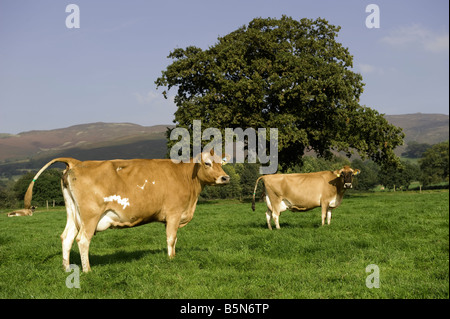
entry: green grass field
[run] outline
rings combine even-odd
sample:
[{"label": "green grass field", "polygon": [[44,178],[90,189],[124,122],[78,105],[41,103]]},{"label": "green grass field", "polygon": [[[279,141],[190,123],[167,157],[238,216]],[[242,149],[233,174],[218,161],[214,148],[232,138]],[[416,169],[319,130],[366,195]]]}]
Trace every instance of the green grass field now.
[{"label": "green grass field", "polygon": [[[178,231],[177,256],[172,261],[167,258],[164,225],[156,223],[130,229],[110,230],[96,234],[91,243],[90,256],[92,272],[80,276],[80,289],[65,287],[68,274],[63,271],[60,236],[65,226],[65,208],[37,212],[31,217],[8,218],[4,213],[0,213],[0,298],[257,298],[449,298],[449,191],[430,191],[420,194],[415,192],[377,193],[348,193],[342,204],[333,214],[332,225],[321,227],[320,209],[301,213],[283,212],[280,219],[281,230],[267,230],[264,203],[257,203],[256,212],[252,212],[251,204],[234,201],[219,201],[198,204],[193,221]],[[380,288],[366,288],[366,267],[372,263],[379,267]],[[73,245],[70,262],[81,266],[77,244]]]}]

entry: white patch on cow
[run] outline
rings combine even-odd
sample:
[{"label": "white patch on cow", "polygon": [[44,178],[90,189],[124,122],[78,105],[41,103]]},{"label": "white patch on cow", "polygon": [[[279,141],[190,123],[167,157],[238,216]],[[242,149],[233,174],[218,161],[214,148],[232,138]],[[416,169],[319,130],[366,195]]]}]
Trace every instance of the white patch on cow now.
[{"label": "white patch on cow", "polygon": [[152,184],[155,184],[155,181],[153,181]]},{"label": "white patch on cow", "polygon": [[122,167],[117,167],[116,171],[122,170]]},{"label": "white patch on cow", "polygon": [[122,206],[124,210],[127,206],[130,206],[129,199],[127,198],[121,198],[121,196],[119,195],[112,195],[108,197],[104,197],[104,202],[111,202],[115,201]]},{"label": "white patch on cow", "polygon": [[336,196],[330,201],[329,206],[330,207],[336,207],[337,200]]},{"label": "white patch on cow", "polygon": [[265,200],[266,198],[266,203],[269,209],[270,210],[272,211],[273,210],[272,207],[270,200],[268,195],[266,195]]},{"label": "white patch on cow", "polygon": [[115,212],[111,211],[108,211],[104,214],[103,214],[98,223],[96,229],[96,231],[103,231],[109,228],[112,224],[116,222],[120,222],[120,218]]},{"label": "white patch on cow", "polygon": [[[279,208],[279,213],[280,213],[287,210],[290,204],[290,202],[284,199],[283,199],[280,204],[278,208]],[[270,211],[273,211],[273,208],[268,195],[266,195],[265,200],[266,198],[266,203]]]},{"label": "white patch on cow", "polygon": [[290,205],[291,207],[291,205],[289,201],[285,199],[283,199],[280,204],[280,212],[286,211],[287,210]]},{"label": "white patch on cow", "polygon": [[145,182],[142,186],[137,185],[137,187],[141,188],[143,191],[146,184],[148,182],[146,179]]}]

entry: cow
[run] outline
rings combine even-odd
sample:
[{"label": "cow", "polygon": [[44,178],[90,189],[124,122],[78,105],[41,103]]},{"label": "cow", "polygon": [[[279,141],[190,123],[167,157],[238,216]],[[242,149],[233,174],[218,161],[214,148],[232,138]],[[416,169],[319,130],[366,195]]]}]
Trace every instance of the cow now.
[{"label": "cow", "polygon": [[49,166],[56,162],[62,162],[66,164],[61,180],[62,193],[65,201],[67,216],[66,226],[61,236],[62,243],[63,267],[68,271],[70,251],[75,237],[79,248],[83,272],[90,272],[89,247],[92,236],[96,233],[111,228],[122,228],[133,227],[153,222],[160,222],[165,224],[167,240],[167,250],[169,258],[174,258],[178,229],[186,225],[193,217],[199,194],[206,185],[224,185],[229,183],[230,177],[223,171],[222,166],[229,156],[222,159],[212,151],[199,154],[188,163],[176,163],[170,159],[137,159],[125,160],[81,161],[71,158],[55,158],[42,167],[30,184],[25,197],[25,208],[30,207],[33,186],[40,174]]},{"label": "cow", "polygon": [[266,216],[268,228],[272,230],[271,221],[272,217],[278,230],[280,228],[279,221],[279,217],[282,212],[288,209],[292,211],[307,211],[317,207],[321,207],[322,213],[322,226],[325,224],[325,215],[329,226],[331,219],[332,210],[341,204],[345,190],[352,188],[353,176],[359,174],[360,170],[351,168],[345,165],[342,169],[333,171],[325,171],[310,173],[284,174],[277,174],[265,175],[258,178],[255,184],[252,203],[252,209],[255,210],[255,196],[259,180],[263,179],[265,188],[265,200],[267,207]]},{"label": "cow", "polygon": [[35,206],[31,206],[31,207],[27,209],[23,209],[14,211],[7,214],[8,217],[25,216],[32,216],[37,207]]}]

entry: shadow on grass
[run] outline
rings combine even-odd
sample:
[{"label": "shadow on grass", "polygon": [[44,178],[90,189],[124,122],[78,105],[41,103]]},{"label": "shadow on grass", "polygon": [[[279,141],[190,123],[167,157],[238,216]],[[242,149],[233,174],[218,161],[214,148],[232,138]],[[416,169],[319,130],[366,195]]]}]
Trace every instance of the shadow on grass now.
[{"label": "shadow on grass", "polygon": [[[151,255],[166,254],[167,250],[164,248],[159,249],[147,249],[143,250],[131,251],[119,250],[109,254],[104,254],[102,255],[89,253],[89,259],[91,266],[96,265],[103,265],[119,263],[128,262],[142,259],[147,255]],[[81,260],[80,255],[78,251],[71,251],[70,259],[70,263],[81,264]]]},{"label": "shadow on grass", "polygon": [[[162,255],[166,258],[168,258],[166,248],[162,248],[158,249],[146,249],[131,251],[119,250],[109,254],[104,254],[102,255],[89,253],[89,259],[91,267],[98,265],[107,265],[112,264],[125,263],[142,259],[149,255]],[[188,248],[182,247],[177,247],[176,251],[177,255],[181,255],[199,251],[202,252],[208,252],[208,249],[204,247],[192,247]],[[81,265],[81,260],[80,255],[78,251],[71,251],[70,259],[70,263],[74,264]]]},{"label": "shadow on grass", "polygon": [[[288,229],[317,229],[321,227],[320,220],[316,224],[315,222],[311,223],[305,222],[304,223],[288,221],[280,221],[280,225],[281,231],[283,228]],[[239,228],[246,229],[250,228],[255,229],[265,229],[269,231],[271,230],[269,229],[268,228],[267,223],[264,219],[264,221],[254,221],[241,226],[236,226]],[[272,219],[271,223],[272,227],[272,230],[276,231],[280,231],[276,229],[274,221]]]}]

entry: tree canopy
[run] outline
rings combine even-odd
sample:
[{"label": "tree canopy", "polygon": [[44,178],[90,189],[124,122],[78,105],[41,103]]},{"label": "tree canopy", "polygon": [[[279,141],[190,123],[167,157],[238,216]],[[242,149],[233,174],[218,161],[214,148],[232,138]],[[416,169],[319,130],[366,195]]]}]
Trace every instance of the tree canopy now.
[{"label": "tree canopy", "polygon": [[402,157],[403,156],[410,158],[421,158],[423,155],[425,151],[426,151],[433,146],[427,143],[419,143],[415,141],[409,141],[407,145],[405,152],[402,153]]},{"label": "tree canopy", "polygon": [[[302,162],[305,150],[312,149],[324,158],[331,158],[331,150],[344,151],[349,155],[355,150],[363,158],[369,158],[380,164],[398,164],[400,159],[392,152],[395,147],[402,144],[404,135],[400,129],[388,123],[383,116],[371,108],[359,105],[359,99],[364,87],[361,75],[352,71],[353,57],[343,45],[336,41],[340,27],[331,25],[324,19],[302,19],[298,21],[284,15],[281,19],[257,18],[227,35],[218,38],[218,42],[205,50],[194,46],[174,49],[168,56],[173,61],[155,82],[158,87],[178,88],[174,101],[178,107],[174,121],[177,126],[187,128],[192,135],[192,123],[194,119],[203,120],[202,127],[231,128],[278,128],[279,163],[286,168]],[[169,147],[175,143],[169,140]],[[167,90],[162,93],[167,97]]]},{"label": "tree canopy", "polygon": [[422,174],[421,180],[424,186],[431,184],[449,180],[449,141],[445,141],[434,145],[430,148],[424,152],[423,156],[419,161]]},{"label": "tree canopy", "polygon": [[[34,187],[33,200],[33,204],[40,206],[45,205],[46,201],[50,201],[55,200],[56,204],[60,205],[64,204],[64,201],[61,189],[61,170],[55,169],[49,169],[44,171],[36,183]],[[24,175],[15,183],[14,188],[15,195],[18,201],[22,201],[29,185],[36,173],[37,172],[29,172]]]}]

